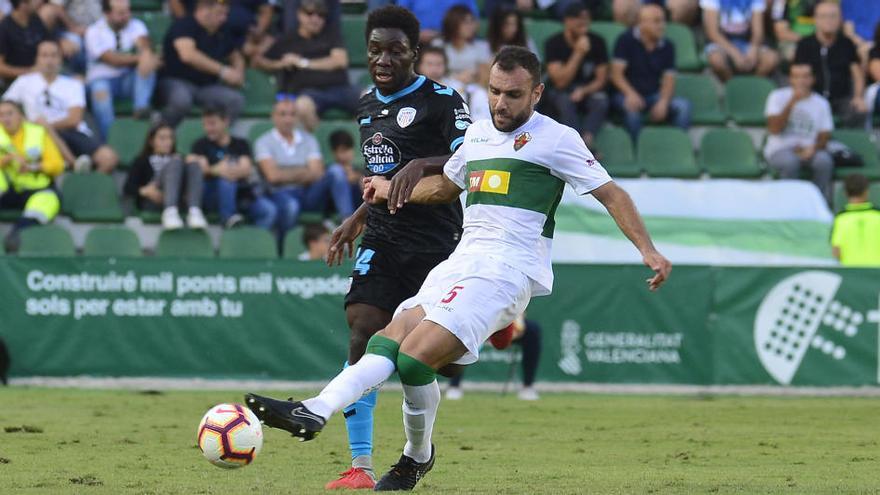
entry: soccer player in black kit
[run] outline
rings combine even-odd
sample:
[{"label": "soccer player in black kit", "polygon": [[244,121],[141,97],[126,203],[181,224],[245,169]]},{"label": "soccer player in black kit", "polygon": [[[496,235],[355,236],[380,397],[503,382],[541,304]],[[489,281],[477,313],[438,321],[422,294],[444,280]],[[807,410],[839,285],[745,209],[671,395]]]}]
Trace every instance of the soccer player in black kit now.
[{"label": "soccer player in black kit", "polygon": [[[465,131],[471,122],[467,106],[455,91],[415,73],[414,68],[418,55],[419,22],[410,11],[395,5],[374,10],[368,17],[366,31],[369,72],[375,87],[359,101],[360,140],[368,175],[394,176],[403,170],[409,175],[438,173],[451,154],[461,145]],[[364,204],[334,232],[328,264],[341,262],[347,252],[350,257],[355,239],[363,230],[363,238],[355,254],[351,288],[345,300],[346,314],[351,331],[348,363],[355,364],[363,355],[370,337],[389,323],[397,306],[417,292],[430,270],[447,258],[454,249],[462,232],[462,211],[460,203],[440,205],[409,205],[392,215],[386,207]],[[326,488],[373,488],[372,453],[373,410],[376,400],[375,390],[344,410],[352,455],[352,467]]]}]

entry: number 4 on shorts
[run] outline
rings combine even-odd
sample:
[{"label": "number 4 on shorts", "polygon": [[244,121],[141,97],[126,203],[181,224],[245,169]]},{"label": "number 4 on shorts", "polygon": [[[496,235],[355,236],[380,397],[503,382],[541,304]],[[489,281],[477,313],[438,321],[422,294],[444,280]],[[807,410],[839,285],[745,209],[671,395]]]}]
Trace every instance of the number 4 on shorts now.
[{"label": "number 4 on shorts", "polygon": [[357,256],[354,268],[354,271],[357,271],[362,276],[367,274],[370,269],[371,260],[375,253],[375,251],[371,249],[366,249],[358,248]]},{"label": "number 4 on shorts", "polygon": [[461,286],[454,286],[447,294],[446,298],[442,299],[441,302],[445,304],[450,302],[458,295],[459,291],[463,289],[465,287]]}]

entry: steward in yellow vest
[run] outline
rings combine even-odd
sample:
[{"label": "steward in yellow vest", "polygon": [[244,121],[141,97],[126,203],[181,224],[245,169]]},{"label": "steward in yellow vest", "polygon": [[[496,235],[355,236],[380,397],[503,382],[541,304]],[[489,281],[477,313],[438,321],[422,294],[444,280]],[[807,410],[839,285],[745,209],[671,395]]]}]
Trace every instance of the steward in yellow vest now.
[{"label": "steward in yellow vest", "polygon": [[845,266],[871,266],[880,267],[880,213],[868,199],[869,195],[869,182],[865,177],[859,174],[854,174],[847,177],[844,184],[848,201],[844,211],[836,216],[833,224],[831,240],[833,255]]}]

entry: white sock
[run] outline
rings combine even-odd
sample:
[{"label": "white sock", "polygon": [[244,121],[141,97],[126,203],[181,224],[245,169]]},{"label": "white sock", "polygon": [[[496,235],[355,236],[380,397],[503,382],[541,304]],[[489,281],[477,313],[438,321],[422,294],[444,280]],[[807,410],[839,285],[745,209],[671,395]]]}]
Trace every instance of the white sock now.
[{"label": "white sock", "polygon": [[403,385],[404,397],[403,408],[403,421],[407,440],[404,450],[404,454],[420,463],[428,462],[431,454],[431,439],[433,427],[441,397],[439,386],[436,380],[427,385],[417,386]]},{"label": "white sock", "polygon": [[395,364],[386,357],[374,354],[365,354],[357,363],[342,370],[320,393],[317,397],[302,401],[306,408],[327,420],[336,412],[341,410],[355,402],[364,395],[381,386],[391,375],[395,370]]}]

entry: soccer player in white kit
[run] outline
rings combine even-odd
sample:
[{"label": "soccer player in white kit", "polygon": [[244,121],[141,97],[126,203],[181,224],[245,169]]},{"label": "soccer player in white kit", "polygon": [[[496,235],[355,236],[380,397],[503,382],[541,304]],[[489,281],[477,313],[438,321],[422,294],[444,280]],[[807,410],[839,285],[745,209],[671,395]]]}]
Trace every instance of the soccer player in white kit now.
[{"label": "soccer player in white kit", "polygon": [[354,365],[342,371],[316,397],[299,402],[281,401],[248,393],[246,403],[266,425],[284,429],[306,441],[314,437],[332,415],[379,386],[397,370],[404,389],[403,417],[407,441],[401,458],[376,485],[375,490],[411,490],[433,465],[435,458],[431,435],[441,394],[435,377],[438,370],[452,363],[465,364],[476,362],[483,342],[525,310],[531,297],[551,293],[553,278],[550,254],[555,212],[567,183],[579,194],[592,194],[606,207],[624,233],[641,252],[645,264],[656,273],[647,281],[650,291],[658,289],[668,276],[672,265],[654,247],[631,198],[613,182],[601,165],[596,161],[576,131],[534,111],[544,87],[540,82],[540,64],[534,54],[521,47],[506,47],[497,54],[490,71],[489,98],[492,119],[476,122],[467,129],[463,144],[447,162],[441,175],[420,178],[421,173],[398,174],[393,182],[375,176],[366,184],[365,199],[376,204],[387,200],[391,212],[411,203],[439,203],[456,201],[462,191],[467,190],[463,237],[451,256],[431,271],[417,294],[400,305],[391,323],[370,340],[365,355]]}]

